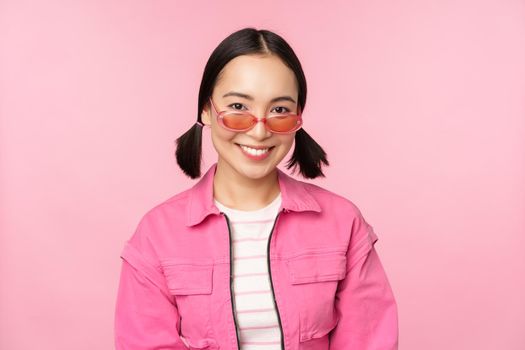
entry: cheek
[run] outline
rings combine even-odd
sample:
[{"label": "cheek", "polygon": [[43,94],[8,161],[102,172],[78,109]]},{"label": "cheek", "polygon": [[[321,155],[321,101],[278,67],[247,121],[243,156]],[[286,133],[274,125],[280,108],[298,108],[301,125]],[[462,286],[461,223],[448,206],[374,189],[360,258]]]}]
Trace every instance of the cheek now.
[{"label": "cheek", "polygon": [[281,144],[288,150],[291,148],[294,142],[295,134],[291,134],[293,135],[282,135],[280,136],[281,140]]},{"label": "cheek", "polygon": [[234,138],[236,133],[232,132],[229,131],[223,128],[218,125],[214,125],[211,130],[212,136],[215,140],[220,141],[230,141]]},{"label": "cheek", "polygon": [[231,143],[235,136],[235,133],[224,129],[217,125],[216,126],[212,126],[211,132],[211,136],[213,144],[216,149],[220,149],[225,147],[224,143]]}]

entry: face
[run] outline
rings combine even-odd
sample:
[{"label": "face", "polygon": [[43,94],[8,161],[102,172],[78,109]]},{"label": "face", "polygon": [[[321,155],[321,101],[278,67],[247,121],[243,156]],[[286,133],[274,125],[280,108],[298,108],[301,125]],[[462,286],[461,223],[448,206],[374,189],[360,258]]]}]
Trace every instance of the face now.
[{"label": "face", "polygon": [[[270,113],[281,113],[290,112],[297,113],[298,89],[294,73],[277,56],[265,56],[243,55],[233,59],[224,67],[214,88],[212,98],[218,112],[226,110],[242,110],[247,111],[259,118],[265,117]],[[260,121],[251,129],[245,132],[236,132],[227,130],[218,123],[215,112],[208,103],[201,116],[203,123],[211,126],[211,133],[213,145],[218,153],[218,168],[245,178],[260,179],[273,173],[280,162],[286,156],[293,144],[295,132],[291,134],[276,134],[266,129],[264,122]],[[273,102],[272,100],[279,97],[283,98]],[[255,151],[254,147],[262,150]]]}]

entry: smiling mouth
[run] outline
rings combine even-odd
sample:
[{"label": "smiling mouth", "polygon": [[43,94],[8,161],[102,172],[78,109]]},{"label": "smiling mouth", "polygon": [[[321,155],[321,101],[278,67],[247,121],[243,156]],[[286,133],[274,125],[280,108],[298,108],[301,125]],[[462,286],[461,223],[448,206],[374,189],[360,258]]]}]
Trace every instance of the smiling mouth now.
[{"label": "smiling mouth", "polygon": [[236,143],[236,145],[240,146],[244,151],[254,156],[260,156],[267,153],[267,152],[275,147],[276,146],[266,147],[259,147],[255,148],[248,146]]}]

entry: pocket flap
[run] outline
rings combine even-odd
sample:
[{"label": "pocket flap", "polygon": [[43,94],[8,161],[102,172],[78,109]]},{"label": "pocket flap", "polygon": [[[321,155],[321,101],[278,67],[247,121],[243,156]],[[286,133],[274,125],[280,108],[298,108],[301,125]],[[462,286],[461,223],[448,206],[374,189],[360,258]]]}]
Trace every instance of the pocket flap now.
[{"label": "pocket flap", "polygon": [[190,264],[188,263],[181,264],[167,263],[162,263],[162,267],[166,278],[168,288],[171,294],[178,295],[209,294],[212,292],[213,269],[213,265]]},{"label": "pocket flap", "polygon": [[288,261],[291,283],[296,284],[327,281],[335,281],[343,279],[346,274],[346,255],[342,254],[324,254],[320,255],[306,255],[292,258]]},{"label": "pocket flap", "polygon": [[215,340],[216,339],[209,338],[201,339],[196,342],[191,340],[188,338],[181,335],[180,337],[182,341],[186,346],[189,350],[195,350],[200,349],[205,350],[203,349],[209,350],[214,349],[218,349],[220,348],[218,344]]}]

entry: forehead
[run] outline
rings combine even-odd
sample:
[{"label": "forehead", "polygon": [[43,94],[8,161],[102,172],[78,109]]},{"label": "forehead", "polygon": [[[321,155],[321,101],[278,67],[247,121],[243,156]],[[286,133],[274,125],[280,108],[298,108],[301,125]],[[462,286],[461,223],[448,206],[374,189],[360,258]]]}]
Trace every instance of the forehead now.
[{"label": "forehead", "polygon": [[238,91],[253,96],[258,100],[269,100],[278,95],[290,95],[297,99],[298,90],[297,81],[294,73],[289,67],[284,64],[280,58],[274,55],[268,56],[242,55],[231,60],[223,69],[220,74],[214,89],[214,95],[220,97],[224,93],[231,90]]}]

